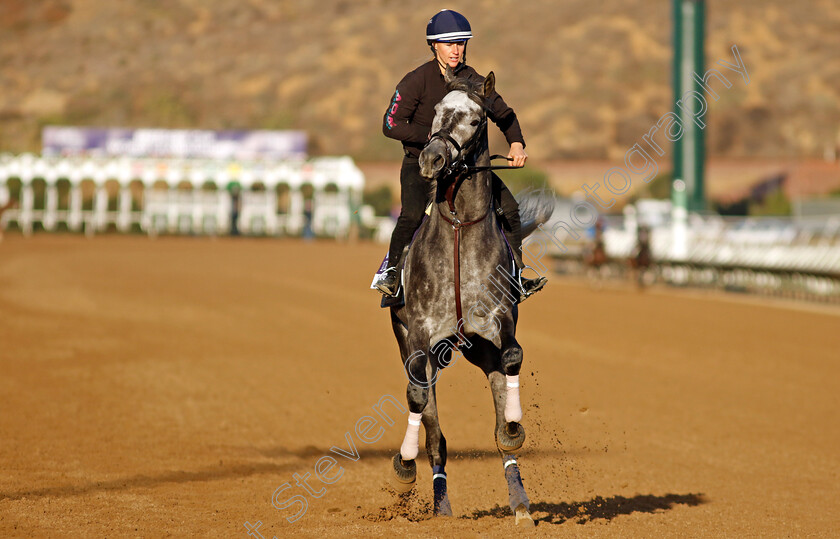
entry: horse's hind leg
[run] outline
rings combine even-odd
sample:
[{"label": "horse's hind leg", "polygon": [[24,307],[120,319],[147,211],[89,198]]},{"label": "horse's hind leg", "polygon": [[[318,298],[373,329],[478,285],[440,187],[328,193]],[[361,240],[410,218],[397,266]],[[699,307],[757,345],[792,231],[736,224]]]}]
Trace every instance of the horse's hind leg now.
[{"label": "horse's hind leg", "polygon": [[509,504],[515,516],[515,525],[520,526],[533,526],[534,522],[530,514],[530,503],[521,478],[516,458],[512,450],[506,449],[505,443],[511,446],[518,444],[517,450],[524,441],[524,431],[519,423],[513,423],[521,434],[521,438],[512,436],[508,429],[512,425],[505,420],[505,411],[507,396],[507,385],[506,376],[497,370],[487,374],[493,396],[496,413],[496,434],[497,446],[502,456],[509,495]]},{"label": "horse's hind leg", "polygon": [[447,458],[446,441],[441,431],[436,404],[436,390],[432,386],[430,397],[423,413],[422,420],[426,435],[426,449],[433,475],[434,503],[434,515],[451,516],[452,512],[448,496],[445,468]]}]

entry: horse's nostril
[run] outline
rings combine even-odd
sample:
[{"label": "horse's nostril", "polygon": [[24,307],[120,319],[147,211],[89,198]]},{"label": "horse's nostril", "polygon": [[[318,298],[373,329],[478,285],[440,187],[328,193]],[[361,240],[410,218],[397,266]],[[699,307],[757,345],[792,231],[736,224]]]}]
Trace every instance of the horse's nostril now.
[{"label": "horse's nostril", "polygon": [[433,161],[433,166],[437,167],[439,166],[443,166],[443,160],[444,162],[443,156],[439,155],[438,154]]}]

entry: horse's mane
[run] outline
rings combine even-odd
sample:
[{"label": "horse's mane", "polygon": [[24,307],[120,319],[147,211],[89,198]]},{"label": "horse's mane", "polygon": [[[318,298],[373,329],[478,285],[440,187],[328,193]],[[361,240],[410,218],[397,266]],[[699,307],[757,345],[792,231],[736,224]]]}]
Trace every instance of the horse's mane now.
[{"label": "horse's mane", "polygon": [[452,91],[462,91],[466,93],[468,97],[481,106],[481,107],[486,109],[485,95],[483,95],[484,87],[483,82],[474,81],[466,78],[456,77],[446,83],[445,90],[448,93]]},{"label": "horse's mane", "polygon": [[445,88],[446,92],[457,91],[463,91],[467,93],[476,94],[480,96],[481,94],[483,84],[471,80],[466,78],[456,77],[446,83]]}]

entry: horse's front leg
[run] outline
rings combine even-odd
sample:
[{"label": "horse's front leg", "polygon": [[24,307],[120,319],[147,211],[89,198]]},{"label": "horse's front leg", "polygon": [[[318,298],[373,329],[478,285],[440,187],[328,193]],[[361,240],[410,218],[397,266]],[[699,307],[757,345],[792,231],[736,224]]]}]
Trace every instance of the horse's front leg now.
[{"label": "horse's front leg", "polygon": [[447,479],[445,468],[447,457],[446,440],[441,431],[436,403],[436,390],[434,386],[430,389],[430,398],[424,410],[422,419],[426,435],[426,449],[433,475],[433,491],[434,515],[451,516],[452,512],[447,490]]},{"label": "horse's front leg", "polygon": [[393,458],[393,467],[397,482],[397,489],[406,492],[412,489],[416,481],[416,465],[414,461],[419,451],[419,430],[423,417],[423,413],[429,401],[429,395],[430,389],[434,384],[439,373],[429,355],[427,340],[415,339],[410,339],[403,361],[406,373],[409,380],[406,393],[409,410],[408,424],[405,435],[398,454]]}]

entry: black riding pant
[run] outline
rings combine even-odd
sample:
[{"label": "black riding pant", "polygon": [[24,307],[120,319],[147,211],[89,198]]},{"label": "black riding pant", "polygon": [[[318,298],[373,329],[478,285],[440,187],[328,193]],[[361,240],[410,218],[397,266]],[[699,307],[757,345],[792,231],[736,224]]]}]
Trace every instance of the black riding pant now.
[{"label": "black riding pant", "polygon": [[[401,197],[401,211],[391,238],[389,253],[389,266],[397,266],[404,249],[408,244],[422,221],[426,208],[431,200],[432,194],[429,181],[421,175],[418,158],[404,157],[400,173]],[[510,245],[516,254],[520,254],[522,241],[521,234],[521,225],[518,203],[512,194],[497,175],[491,172],[494,206],[501,209],[503,215],[497,215]],[[517,265],[521,265],[520,257],[516,255]]]}]

